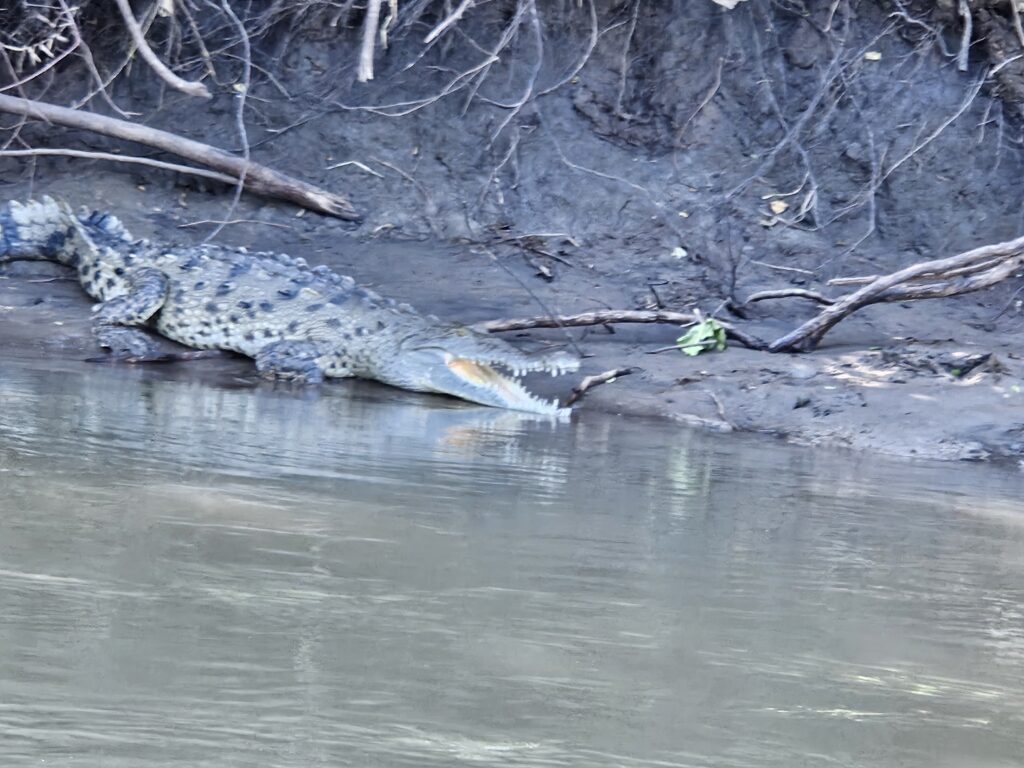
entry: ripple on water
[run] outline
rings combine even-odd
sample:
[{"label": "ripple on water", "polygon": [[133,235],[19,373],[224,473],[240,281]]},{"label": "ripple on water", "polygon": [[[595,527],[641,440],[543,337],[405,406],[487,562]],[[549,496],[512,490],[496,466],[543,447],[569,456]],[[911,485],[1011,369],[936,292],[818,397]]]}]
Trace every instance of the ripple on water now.
[{"label": "ripple on water", "polygon": [[776,443],[699,436],[666,424],[583,415],[572,424],[340,386],[314,396],[283,390],[221,386],[102,368],[58,376],[7,367],[0,389],[0,765],[154,766],[702,766],[1013,766],[1024,752],[1024,530],[1018,512],[1022,477],[989,468],[881,462],[845,454],[791,450]]}]

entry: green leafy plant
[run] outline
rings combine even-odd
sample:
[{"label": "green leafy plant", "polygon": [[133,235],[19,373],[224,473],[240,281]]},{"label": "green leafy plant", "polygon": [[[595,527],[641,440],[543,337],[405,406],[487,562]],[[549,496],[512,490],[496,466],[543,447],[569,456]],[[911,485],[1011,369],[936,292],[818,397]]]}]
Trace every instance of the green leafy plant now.
[{"label": "green leafy plant", "polygon": [[709,318],[696,324],[676,340],[676,344],[683,353],[689,356],[695,356],[706,351],[723,351],[727,346],[725,329],[715,319]]}]

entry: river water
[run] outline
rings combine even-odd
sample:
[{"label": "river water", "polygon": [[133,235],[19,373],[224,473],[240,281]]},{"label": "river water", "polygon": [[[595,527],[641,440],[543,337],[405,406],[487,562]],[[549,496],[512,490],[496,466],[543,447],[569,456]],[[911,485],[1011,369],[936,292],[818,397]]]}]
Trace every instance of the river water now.
[{"label": "river water", "polygon": [[173,378],[164,371],[79,366],[56,372],[0,365],[0,765],[118,768],[260,766],[705,766],[709,768],[784,766],[1021,766],[1024,759],[1024,480],[1015,469],[916,464],[789,448],[766,440],[696,434],[665,423],[584,414],[568,425],[368,386],[342,384],[314,394],[238,381]]}]

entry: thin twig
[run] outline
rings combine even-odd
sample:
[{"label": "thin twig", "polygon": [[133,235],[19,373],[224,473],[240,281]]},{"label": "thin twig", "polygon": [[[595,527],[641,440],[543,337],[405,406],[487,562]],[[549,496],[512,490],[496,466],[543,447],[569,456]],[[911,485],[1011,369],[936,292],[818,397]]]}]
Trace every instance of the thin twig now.
[{"label": "thin twig", "polygon": [[221,227],[229,225],[246,224],[251,224],[261,226],[270,226],[288,230],[293,230],[293,226],[276,222],[263,221],[256,219],[243,219],[219,220],[206,219],[182,223],[177,225],[178,228],[186,228],[211,224],[217,225]]},{"label": "thin twig", "polygon": [[787,272],[792,272],[812,276],[816,274],[814,271],[800,268],[773,264],[757,260],[751,259],[749,263],[775,270]]},{"label": "thin twig", "polygon": [[238,182],[236,178],[219,172],[141,157],[103,152],[89,151],[59,148],[35,148],[16,150],[0,150],[0,157],[64,156],[95,160],[103,160],[142,165],[205,178],[232,185]]},{"label": "thin twig", "polygon": [[363,163],[359,161],[350,160],[352,161],[345,161],[333,164],[326,167],[325,170],[332,170],[350,166],[354,166],[373,176],[383,179],[384,176]]},{"label": "thin twig", "polygon": [[721,87],[725,57],[719,57],[714,80],[701,102],[675,133],[674,145],[678,147],[686,130],[690,124],[704,109],[709,104]]},{"label": "thin twig", "polygon": [[815,291],[796,288],[789,288],[787,289],[767,290],[753,293],[744,300],[743,305],[766,300],[795,297],[807,299],[823,305],[831,305],[836,301]]},{"label": "thin twig", "polygon": [[91,95],[100,94],[105,102],[119,115],[126,119],[138,115],[138,113],[131,113],[121,109],[107,92],[106,87],[110,81],[105,82],[97,67],[90,48],[83,40],[78,26],[74,18],[76,11],[63,0],[58,0],[69,22],[69,29],[78,44],[76,47],[80,52],[81,57],[91,77],[96,84],[96,88]]},{"label": "thin twig", "polygon": [[602,373],[585,377],[580,384],[573,388],[570,395],[564,403],[564,407],[568,407],[579,401],[588,391],[600,385],[610,383],[618,378],[635,373],[641,369],[634,367],[626,367],[609,370]]},{"label": "thin twig", "polygon": [[597,12],[594,0],[587,0],[590,14],[591,29],[586,48],[580,58],[567,74],[554,84],[537,92],[536,97],[548,95],[574,80],[586,64],[596,47],[599,37]]},{"label": "thin twig", "polygon": [[629,68],[628,56],[637,24],[641,0],[634,0],[632,11],[623,46],[619,71],[619,80],[614,111],[616,116],[627,120],[633,117],[623,111],[622,106],[625,96],[626,84]]},{"label": "thin twig", "polygon": [[[602,325],[620,323],[662,323],[678,325],[690,325],[700,321],[697,314],[662,310],[599,310],[591,312],[569,315],[542,316],[530,318],[504,319],[488,321],[475,324],[476,328],[490,333],[540,328],[572,327]],[[722,321],[718,321],[728,337],[751,349],[766,349],[765,343]]]},{"label": "thin twig", "polygon": [[412,175],[393,164],[376,157],[369,158],[375,162],[396,172],[411,184],[421,196],[424,200],[425,208],[423,215],[435,237],[442,238],[443,234],[438,227],[435,220],[435,215],[438,209],[436,204],[426,187],[412,176]]},{"label": "thin twig", "polygon": [[139,143],[181,156],[238,178],[244,175],[246,187],[255,192],[292,201],[306,208],[347,220],[359,220],[359,216],[346,198],[253,162],[249,162],[206,144],[185,138],[172,133],[114,118],[37,101],[0,94],[0,111]]},{"label": "thin twig", "polygon": [[458,22],[466,11],[474,5],[474,0],[462,0],[455,10],[433,28],[425,37],[423,41],[426,44],[430,44],[453,25]]},{"label": "thin twig", "polygon": [[714,390],[709,389],[704,391],[706,392],[714,403],[719,416],[722,422],[728,425],[731,429],[735,429],[735,426],[727,416],[723,401]]},{"label": "thin twig", "polygon": [[[249,36],[245,26],[231,7],[228,0],[221,0],[221,7],[235,25],[238,31],[243,53],[242,61],[243,65],[242,77],[235,94],[236,102],[235,121],[244,160],[241,173],[237,181],[229,208],[224,217],[225,221],[231,219],[238,204],[248,174],[250,155],[250,149],[244,116],[246,101],[251,85],[251,50]],[[204,238],[203,242],[211,242],[222,230],[225,224],[219,224]],[[120,3],[128,0],[119,0]]]},{"label": "thin twig", "polygon": [[[559,317],[549,308],[547,304],[520,276],[501,260],[497,256],[488,246],[480,246],[479,250],[485,254],[490,260],[498,266],[515,281],[546,314],[543,319],[548,324],[536,327],[560,328],[569,344],[577,356],[583,358],[583,354],[576,342],[568,331],[567,327],[559,322]],[[487,332],[495,332],[491,330],[482,328],[478,323],[476,327]]]}]

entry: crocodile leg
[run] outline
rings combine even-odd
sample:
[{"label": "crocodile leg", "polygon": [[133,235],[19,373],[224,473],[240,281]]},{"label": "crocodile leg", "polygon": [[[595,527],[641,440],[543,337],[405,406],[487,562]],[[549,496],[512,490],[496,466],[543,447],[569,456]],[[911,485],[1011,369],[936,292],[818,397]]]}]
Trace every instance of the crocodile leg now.
[{"label": "crocodile leg", "polygon": [[314,342],[293,340],[283,340],[268,344],[260,349],[255,356],[257,370],[264,376],[272,378],[286,378],[312,384],[323,382],[324,372],[317,360],[322,354]]},{"label": "crocodile leg", "polygon": [[93,322],[94,332],[101,347],[109,350],[114,356],[140,362],[159,358],[159,347],[150,334],[141,329],[163,305],[168,291],[169,281],[167,276],[158,268],[148,267],[137,270],[127,280],[127,292],[97,305]]}]

